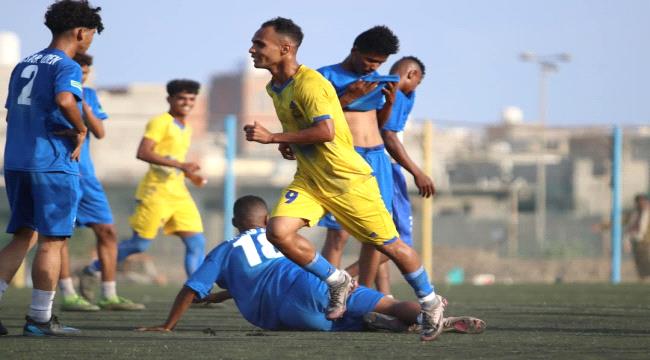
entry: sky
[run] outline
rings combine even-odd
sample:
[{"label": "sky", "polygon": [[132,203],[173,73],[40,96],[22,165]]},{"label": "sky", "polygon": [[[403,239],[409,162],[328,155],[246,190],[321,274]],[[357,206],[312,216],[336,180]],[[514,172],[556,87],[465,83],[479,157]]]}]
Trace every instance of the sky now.
[{"label": "sky", "polygon": [[[400,38],[400,53],[389,58],[379,72],[387,72],[392,62],[405,55],[416,55],[426,64],[426,77],[418,90],[413,116],[451,125],[498,123],[503,106],[517,106],[523,110],[525,122],[538,120],[539,68],[535,64],[522,62],[518,56],[523,50],[540,54],[570,53],[572,58],[549,77],[547,123],[561,126],[608,125],[614,124],[637,125],[650,124],[650,107],[646,103],[650,89],[650,20],[650,0],[527,0],[369,1],[331,0],[327,2],[297,1],[123,0],[93,0],[92,4],[101,6],[105,29],[95,40],[89,52],[95,56],[96,82],[98,86],[119,86],[134,82],[163,82],[176,77],[190,77],[206,83],[213,74],[232,71],[247,60],[251,37],[262,22],[276,16],[290,17],[302,27],[305,37],[298,55],[299,62],[314,68],[342,61],[349,52],[356,35],[375,25],[388,25]],[[50,39],[50,32],[43,24],[43,15],[50,1],[38,0],[2,0],[0,4],[0,31],[13,31],[20,37],[22,55],[26,56],[47,46]]]}]

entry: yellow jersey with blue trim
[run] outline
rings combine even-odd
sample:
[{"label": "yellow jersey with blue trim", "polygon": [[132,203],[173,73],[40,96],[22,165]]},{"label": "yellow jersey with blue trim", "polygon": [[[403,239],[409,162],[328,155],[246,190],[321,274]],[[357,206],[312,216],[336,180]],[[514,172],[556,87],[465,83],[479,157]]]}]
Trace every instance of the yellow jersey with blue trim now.
[{"label": "yellow jersey with blue trim", "polygon": [[[163,157],[176,160],[180,162],[185,162],[186,155],[190,145],[192,128],[187,124],[183,124],[168,113],[164,113],[151,119],[147,124],[144,136],[146,138],[152,140],[156,143],[153,150],[157,154]],[[145,176],[140,183],[136,192],[136,198],[141,199],[150,193],[162,190],[167,194],[185,196],[188,192],[184,182],[185,177],[183,171],[172,167],[150,164],[149,169]]]},{"label": "yellow jersey with blue trim", "polygon": [[321,121],[330,120],[333,124],[335,135],[333,140],[329,142],[310,144],[290,144],[297,160],[297,170],[295,176],[295,181],[302,182],[302,185],[326,197],[335,196],[349,191],[351,187],[367,179],[372,176],[372,170],[365,160],[354,150],[352,136],[341,107],[336,91],[329,81],[316,71],[305,66],[301,65],[294,76],[281,86],[274,86],[271,81],[267,86],[267,91],[272,98],[277,115],[282,125],[284,132],[295,132],[308,128]]}]

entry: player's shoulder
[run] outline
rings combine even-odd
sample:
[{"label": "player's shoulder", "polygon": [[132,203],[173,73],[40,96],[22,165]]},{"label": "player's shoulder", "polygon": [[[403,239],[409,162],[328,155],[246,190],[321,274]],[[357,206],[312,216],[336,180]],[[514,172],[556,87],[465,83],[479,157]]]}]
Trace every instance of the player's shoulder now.
[{"label": "player's shoulder", "polygon": [[330,81],[325,78],[321,73],[317,71],[302,65],[299,73],[296,79],[295,90],[296,93],[306,95],[312,94],[315,91],[320,91],[325,90],[326,93],[331,93],[335,94],[334,89]]},{"label": "player's shoulder", "polygon": [[165,112],[165,113],[160,114],[153,117],[148,121],[148,124],[155,125],[163,125],[171,123],[174,119],[173,118],[169,113]]},{"label": "player's shoulder", "polygon": [[340,68],[340,64],[336,63],[338,64],[334,64],[321,67],[316,70],[325,77],[327,78],[331,74],[340,72],[341,66]]}]

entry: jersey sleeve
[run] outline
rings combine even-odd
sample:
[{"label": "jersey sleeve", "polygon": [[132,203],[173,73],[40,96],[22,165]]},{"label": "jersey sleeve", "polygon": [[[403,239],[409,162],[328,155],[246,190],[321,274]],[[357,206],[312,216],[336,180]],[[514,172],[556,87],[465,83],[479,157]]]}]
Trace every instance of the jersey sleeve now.
[{"label": "jersey sleeve", "polygon": [[405,126],[406,120],[408,116],[408,111],[405,111],[405,105],[406,107],[404,96],[398,91],[388,120],[387,120],[382,129],[390,131],[399,132],[403,131]]},{"label": "jersey sleeve", "polygon": [[199,298],[204,298],[209,294],[213,286],[220,278],[224,263],[232,247],[230,243],[224,242],[209,253],[201,265],[189,278],[184,285],[194,290],[198,294]]},{"label": "jersey sleeve", "polygon": [[162,117],[158,117],[150,120],[146,127],[145,134],[144,132],[144,137],[154,141],[154,142],[159,143],[163,138],[168,126],[167,121]]},{"label": "jersey sleeve", "polygon": [[[94,115],[98,118],[105,121],[108,117],[107,113],[103,109],[96,93],[93,89],[92,91],[88,91],[88,94],[84,94],[86,101],[91,107]],[[87,91],[88,90],[84,90],[84,92]]]},{"label": "jersey sleeve", "polygon": [[82,98],[82,74],[80,66],[71,60],[72,61],[64,62],[59,66],[57,68],[55,75],[55,83],[54,85],[55,95],[63,92],[69,92],[76,96],[80,101]]},{"label": "jersey sleeve", "polygon": [[314,123],[329,119],[331,119],[337,106],[340,107],[335,90],[329,82],[321,81],[310,81],[300,87],[294,98],[300,105],[304,113],[305,117]]}]

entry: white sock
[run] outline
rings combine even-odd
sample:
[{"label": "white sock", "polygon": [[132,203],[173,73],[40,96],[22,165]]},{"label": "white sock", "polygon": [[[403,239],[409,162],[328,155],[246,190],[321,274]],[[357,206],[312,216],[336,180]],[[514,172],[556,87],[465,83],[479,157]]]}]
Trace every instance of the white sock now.
[{"label": "white sock", "polygon": [[52,315],[52,308],[53,300],[55,295],[55,291],[46,291],[35,289],[33,289],[32,294],[32,300],[28,314],[28,316],[37,322],[48,322]]},{"label": "white sock", "polygon": [[436,294],[437,293],[433,292],[432,293],[424,297],[418,299],[419,303],[422,305],[426,304],[424,303],[429,303],[434,306],[437,305],[438,301],[439,301],[436,296]]},{"label": "white sock", "polygon": [[341,271],[337,269],[324,281],[329,285],[334,285],[338,284],[345,279],[342,271]]},{"label": "white sock", "polygon": [[65,297],[76,296],[77,294],[74,287],[73,282],[71,277],[66,277],[68,278],[60,279],[58,283],[59,288],[62,293],[63,297]]},{"label": "white sock", "polygon": [[117,296],[116,287],[116,282],[114,281],[107,281],[101,283],[101,287],[102,295],[105,298],[112,298]]},{"label": "white sock", "polygon": [[6,290],[8,288],[8,284],[5,280],[1,279],[0,280],[0,301],[2,298],[3,294]]}]

